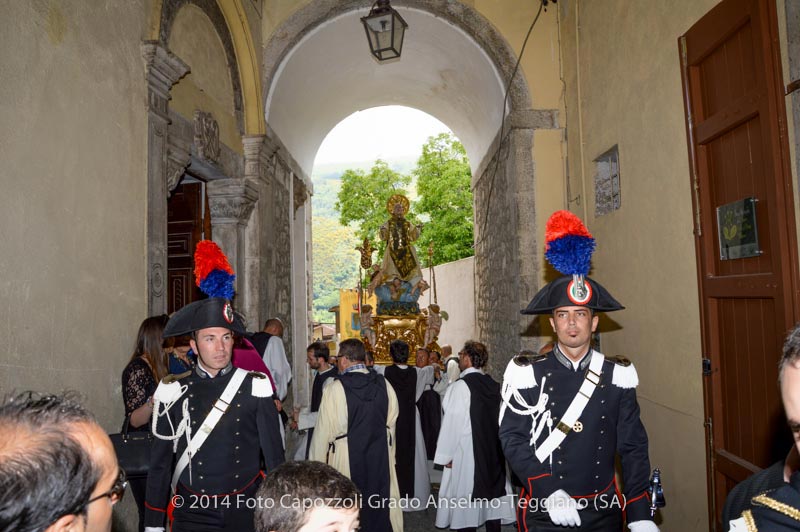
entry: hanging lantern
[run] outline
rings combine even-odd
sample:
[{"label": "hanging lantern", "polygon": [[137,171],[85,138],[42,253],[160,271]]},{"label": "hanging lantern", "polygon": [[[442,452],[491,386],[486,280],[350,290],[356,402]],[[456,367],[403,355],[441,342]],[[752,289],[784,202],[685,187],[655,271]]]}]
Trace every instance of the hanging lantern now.
[{"label": "hanging lantern", "polygon": [[402,49],[405,30],[409,27],[397,11],[390,6],[389,0],[377,0],[373,5],[369,14],[361,19],[365,29],[372,55],[379,61],[384,61],[400,57]]}]

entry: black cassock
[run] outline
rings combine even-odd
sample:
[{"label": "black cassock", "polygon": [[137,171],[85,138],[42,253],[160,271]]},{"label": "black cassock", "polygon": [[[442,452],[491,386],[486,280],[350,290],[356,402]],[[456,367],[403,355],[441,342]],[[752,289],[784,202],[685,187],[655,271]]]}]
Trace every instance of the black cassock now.
[{"label": "black cassock", "polygon": [[395,457],[397,478],[400,497],[414,497],[414,478],[416,423],[416,386],[417,372],[415,367],[400,368],[396,364],[386,367],[384,375],[395,391],[398,403],[398,415],[395,434],[396,438]]},{"label": "black cassock", "polygon": [[349,372],[338,377],[343,387],[347,404],[348,424],[347,438],[349,455],[350,477],[359,489],[363,498],[363,502],[360,514],[360,530],[364,532],[388,532],[392,530],[390,519],[390,509],[388,505],[371,503],[370,501],[385,501],[390,499],[389,452],[387,445],[388,394],[384,377],[374,373]]},{"label": "black cassock", "polygon": [[442,415],[441,400],[441,396],[428,385],[425,385],[427,389],[423,391],[417,403],[417,407],[420,415],[421,428],[426,450],[427,460],[433,460],[435,456],[436,445],[441,427]]}]

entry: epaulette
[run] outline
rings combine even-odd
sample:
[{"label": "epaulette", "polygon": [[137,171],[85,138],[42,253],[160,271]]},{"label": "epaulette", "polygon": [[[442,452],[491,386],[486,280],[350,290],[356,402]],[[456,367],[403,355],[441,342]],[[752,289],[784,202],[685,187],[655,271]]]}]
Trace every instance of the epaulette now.
[{"label": "epaulette", "polygon": [[167,384],[171,384],[169,383],[175,382],[191,375],[192,371],[189,370],[185,372],[178,374],[168,374],[162,379],[162,383]]},{"label": "epaulette", "polygon": [[518,354],[513,357],[512,360],[517,366],[524,367],[528,365],[537,363],[547,359],[552,352],[551,350],[550,352],[542,354],[534,353],[536,354]]},{"label": "epaulette", "polygon": [[514,389],[526,389],[535,387],[537,384],[533,364],[547,359],[547,355],[534,354],[536,355],[516,355],[509,361],[503,377],[503,390]]},{"label": "epaulette", "polygon": [[249,371],[248,375],[252,377],[252,395],[256,397],[271,397],[273,394],[273,390],[272,385],[266,374],[256,371]]},{"label": "epaulette", "polygon": [[532,411],[532,406],[526,404],[525,399],[520,396],[517,392],[518,390],[535,388],[538,384],[534,370],[534,365],[548,358],[548,354],[519,354],[513,357],[508,363],[503,378],[501,389],[501,394],[502,402],[499,415],[499,420],[501,424],[507,408],[517,411],[512,404],[512,396],[519,407]]},{"label": "epaulette", "polygon": [[605,356],[606,360],[614,364],[612,384],[618,387],[626,389],[635,388],[638,386],[639,381],[638,374],[632,362],[624,356]]},{"label": "epaulette", "polygon": [[192,371],[190,370],[180,374],[169,374],[162,379],[157,388],[154,394],[154,401],[162,403],[171,404],[178,400],[184,392],[179,381],[182,379],[191,375]]},{"label": "epaulette", "polygon": [[632,363],[630,360],[623,356],[618,356],[611,357],[613,356],[605,356],[605,359],[615,364],[624,367],[629,367]]}]

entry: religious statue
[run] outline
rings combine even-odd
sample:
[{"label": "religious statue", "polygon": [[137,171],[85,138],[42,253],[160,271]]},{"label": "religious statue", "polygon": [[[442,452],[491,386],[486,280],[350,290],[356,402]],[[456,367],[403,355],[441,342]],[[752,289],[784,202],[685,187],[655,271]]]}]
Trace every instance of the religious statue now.
[{"label": "religious statue", "polygon": [[[376,364],[383,365],[391,362],[389,351],[389,346],[393,340],[403,340],[409,345],[412,354],[416,349],[436,342],[444,315],[435,304],[425,311],[420,311],[419,298],[431,287],[423,277],[414,243],[419,238],[422,226],[413,224],[406,219],[411,204],[404,195],[394,194],[388,201],[386,207],[390,217],[380,228],[380,237],[387,245],[380,263],[371,263],[372,246],[366,238],[358,249],[361,253],[360,265],[365,275],[360,277],[360,287],[366,287],[365,293],[376,296],[377,303],[374,315],[372,306],[361,300],[359,319],[361,337],[372,353]],[[435,278],[432,271],[431,276],[435,301]],[[409,363],[414,364],[413,354]],[[429,325],[433,329],[427,332]]]},{"label": "religious statue", "polygon": [[380,227],[380,236],[387,244],[383,259],[381,270],[384,280],[391,280],[396,277],[403,281],[407,282],[412,286],[416,285],[422,276],[415,248],[413,244],[420,235],[421,225],[412,225],[405,217],[409,208],[409,200],[404,196],[395,193],[387,202],[387,209],[391,216],[389,220]]},{"label": "religious statue", "polygon": [[430,286],[426,280],[420,279],[413,287],[411,291],[411,295],[416,298],[419,298]]},{"label": "religious statue", "polygon": [[371,297],[378,286],[382,284],[383,280],[379,264],[373,264],[371,268],[370,280],[367,289],[368,295]]},{"label": "religious statue", "polygon": [[436,341],[442,324],[442,317],[440,314],[440,307],[436,304],[431,304],[428,309],[427,326],[425,333],[424,345],[428,346]]},{"label": "religious statue", "polygon": [[376,335],[374,329],[374,320],[371,313],[373,308],[368,304],[361,305],[360,324],[360,334],[369,344],[369,348],[374,348],[376,344]]},{"label": "religious statue", "polygon": [[367,292],[374,292],[379,301],[377,310],[379,315],[406,315],[419,313],[418,299],[428,285],[422,278],[422,274],[413,242],[419,237],[421,226],[412,224],[404,218],[409,208],[409,200],[404,196],[395,193],[387,202],[387,210],[391,215],[390,219],[380,227],[380,237],[387,243],[380,269],[375,271],[375,266]]}]

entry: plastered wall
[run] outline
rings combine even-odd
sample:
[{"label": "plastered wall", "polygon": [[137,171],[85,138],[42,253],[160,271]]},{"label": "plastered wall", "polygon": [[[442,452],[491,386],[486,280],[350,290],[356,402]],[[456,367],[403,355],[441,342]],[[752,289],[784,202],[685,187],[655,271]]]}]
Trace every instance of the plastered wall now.
[{"label": "plastered wall", "polygon": [[[434,267],[434,272],[436,283],[437,300],[441,310],[447,312],[449,319],[442,321],[442,325],[437,343],[441,346],[449,343],[453,348],[453,352],[457,353],[467,340],[483,341],[478,335],[475,319],[474,257],[469,257]],[[429,301],[433,302],[432,287],[431,291],[424,293],[419,302],[421,308],[428,307]],[[430,269],[423,269],[423,278],[433,287],[430,276]],[[490,357],[496,354],[490,352]]]},{"label": "plastered wall", "polygon": [[170,107],[192,122],[194,111],[198,109],[211,113],[219,124],[220,141],[238,153],[242,153],[241,134],[238,130],[233,108],[234,96],[225,53],[220,39],[208,17],[199,7],[189,4],[181,8],[177,15],[169,37],[169,49],[189,65],[191,71],[172,87]]},{"label": "plastered wall", "polygon": [[[626,355],[635,362],[641,381],[638,391],[643,420],[650,435],[651,462],[661,467],[670,503],[663,513],[663,531],[708,530],[699,316],[688,161],[677,38],[715,5],[716,1],[638,2],[605,0],[571,3],[560,27],[566,88],[570,209],[584,218],[598,242],[592,274],[628,308],[601,321],[601,343],[605,353]],[[600,217],[594,215],[594,159],[616,144],[619,148],[622,209]]]},{"label": "plastered wall", "polygon": [[31,389],[44,391],[79,390],[107,429],[114,430],[121,425],[123,409],[120,388],[121,372],[131,354],[137,329],[145,314],[145,171],[146,126],[144,69],[139,47],[147,13],[142,1],[121,2],[113,10],[97,9],[91,3],[78,0],[34,0],[22,2],[4,2],[0,19],[0,141],[0,182],[5,190],[0,197],[0,302],[0,326],[5,340],[0,351],[0,393]]}]

